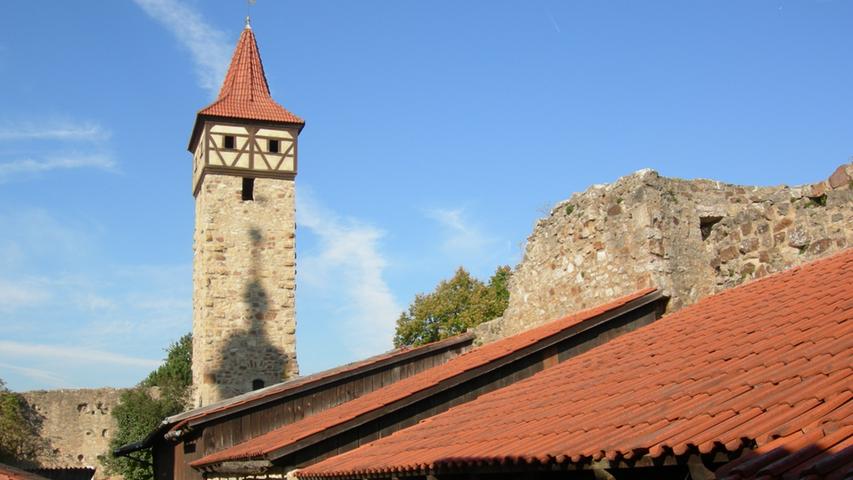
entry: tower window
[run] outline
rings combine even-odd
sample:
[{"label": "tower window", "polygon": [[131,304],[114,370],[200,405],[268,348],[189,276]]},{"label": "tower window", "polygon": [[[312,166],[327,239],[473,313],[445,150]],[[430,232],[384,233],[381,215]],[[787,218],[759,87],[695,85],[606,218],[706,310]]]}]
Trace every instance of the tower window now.
[{"label": "tower window", "polygon": [[254,201],[254,178],[244,177],[242,180],[242,201]]},{"label": "tower window", "polygon": [[280,147],[279,140],[268,140],[268,148],[269,152],[274,153],[279,153],[280,149]]},{"label": "tower window", "polygon": [[235,147],[235,137],[232,135],[225,135],[224,138],[223,142],[224,148],[229,149],[234,149]]},{"label": "tower window", "polygon": [[252,390],[258,390],[262,388],[264,388],[265,384],[263,380],[259,379],[256,379],[252,381]]}]

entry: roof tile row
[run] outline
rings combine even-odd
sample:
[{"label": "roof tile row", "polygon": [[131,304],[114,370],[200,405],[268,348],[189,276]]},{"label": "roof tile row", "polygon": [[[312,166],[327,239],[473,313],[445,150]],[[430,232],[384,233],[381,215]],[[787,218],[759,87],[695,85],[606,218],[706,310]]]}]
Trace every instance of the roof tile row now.
[{"label": "roof tile row", "polygon": [[853,248],[840,254],[718,294],[518,383],[486,395],[365,446],[300,470],[302,478],[363,476],[373,474],[401,474],[493,464],[581,463],[607,459],[613,461],[723,450],[734,452],[744,447],[753,450],[716,471],[718,478],[755,478],[841,476],[853,473],[853,275]]},{"label": "roof tile row", "polygon": [[572,326],[619,308],[632,301],[653,293],[655,289],[645,289],[595,308],[586,310],[517,335],[480,347],[457,357],[442,365],[432,368],[333,408],[323,411],[292,424],[287,425],[225,450],[211,454],[191,463],[194,468],[226,461],[261,457],[331,428],[379,409],[458,376],[466,372],[490,363],[559,333]]},{"label": "roof tile row", "polygon": [[250,28],[245,28],[242,33],[234,53],[227,73],[216,101],[197,113],[201,115],[287,123],[302,125],[304,120],[290,112],[273,100],[270,93],[254,34]]}]

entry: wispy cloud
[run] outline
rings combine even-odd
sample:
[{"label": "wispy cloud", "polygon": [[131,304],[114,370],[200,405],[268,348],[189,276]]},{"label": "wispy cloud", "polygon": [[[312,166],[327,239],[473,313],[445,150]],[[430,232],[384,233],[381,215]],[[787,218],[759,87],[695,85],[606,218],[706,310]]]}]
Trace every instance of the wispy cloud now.
[{"label": "wispy cloud", "polygon": [[425,216],[438,224],[439,241],[438,245],[442,262],[449,263],[448,268],[463,266],[472,273],[481,276],[490,274],[500,264],[504,264],[511,255],[512,247],[510,242],[485,228],[463,208],[433,208],[425,211]]},{"label": "wispy cloud", "polygon": [[58,374],[50,371],[28,367],[24,367],[5,363],[0,363],[0,370],[7,370],[19,373],[37,382],[50,385],[54,387],[71,388],[76,387],[73,385],[68,383],[65,378]]},{"label": "wispy cloud", "polygon": [[445,229],[445,239],[442,246],[446,250],[465,254],[481,252],[485,248],[494,246],[497,240],[489,237],[467,217],[463,209],[443,209],[438,208],[425,211],[427,216],[436,221]]},{"label": "wispy cloud", "polygon": [[230,46],[225,34],[205,21],[202,15],[186,4],[178,0],[134,0],[147,14],[167,28],[190,53],[196,66],[196,70],[200,86],[215,95],[224,77],[229,60]]},{"label": "wispy cloud", "polygon": [[40,304],[49,299],[50,295],[40,286],[31,282],[18,280],[14,282],[8,280],[0,279],[0,312],[9,312],[24,307]]},{"label": "wispy cloud", "polygon": [[84,310],[91,312],[110,310],[114,310],[117,306],[115,301],[92,292],[87,292],[82,294],[76,295],[73,298],[75,305]]},{"label": "wispy cloud", "polygon": [[561,33],[561,29],[555,18],[548,7],[546,5],[545,7],[545,12],[549,19],[556,33],[560,34]]},{"label": "wispy cloud", "polygon": [[[14,208],[0,208],[0,223],[3,227],[0,231],[0,257],[6,261],[3,270],[0,274],[10,276],[17,267],[21,269],[18,274],[32,273],[39,264],[46,267],[44,273],[55,272],[62,266],[92,252],[97,235],[103,231],[99,224],[88,219],[82,221],[64,217],[59,217],[44,209],[18,206]],[[53,278],[58,278],[54,273]]]},{"label": "wispy cloud", "polygon": [[0,340],[0,349],[4,354],[40,358],[48,358],[89,363],[103,363],[154,368],[160,365],[161,361],[135,357],[87,348],[39,344],[34,344]]},{"label": "wispy cloud", "polygon": [[94,122],[77,122],[69,120],[58,121],[54,120],[40,123],[24,122],[15,123],[7,122],[0,126],[0,140],[50,140],[73,141],[103,141],[109,138],[110,132]]},{"label": "wispy cloud", "polygon": [[116,163],[110,155],[104,154],[82,154],[78,155],[63,155],[39,159],[28,158],[4,162],[0,163],[0,182],[5,182],[17,175],[35,174],[49,172],[55,170],[65,170],[85,168],[92,168],[109,171],[115,171]]},{"label": "wispy cloud", "polygon": [[339,289],[343,297],[339,308],[349,330],[348,348],[359,357],[390,349],[396,319],[402,310],[382,276],[388,264],[380,249],[380,241],[384,233],[377,228],[348,219],[343,219],[318,205],[303,193],[299,197],[298,222],[318,237],[320,246],[319,251],[300,259],[300,273],[307,282],[324,288]]},{"label": "wispy cloud", "polygon": [[[110,171],[116,171],[116,162],[106,149],[106,142],[110,136],[110,132],[95,122],[62,118],[44,118],[12,121],[7,119],[0,124],[0,141],[10,142],[13,149],[22,152],[18,154],[2,153],[0,160],[0,184],[15,178],[31,176],[52,171],[91,168]],[[87,143],[83,150],[69,150],[69,144]]]}]

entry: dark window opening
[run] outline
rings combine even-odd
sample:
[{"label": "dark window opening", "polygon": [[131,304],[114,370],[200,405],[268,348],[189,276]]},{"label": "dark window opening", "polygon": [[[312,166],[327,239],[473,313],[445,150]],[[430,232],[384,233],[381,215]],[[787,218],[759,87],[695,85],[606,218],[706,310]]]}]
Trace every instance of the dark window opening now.
[{"label": "dark window opening", "polygon": [[242,201],[254,201],[254,178],[244,177],[242,184]]},{"label": "dark window opening", "polygon": [[224,148],[229,149],[234,149],[235,147],[235,137],[231,135],[225,135],[223,145],[224,143]]},{"label": "dark window opening", "polygon": [[257,390],[263,388],[264,388],[265,384],[263,380],[259,379],[256,379],[252,381],[252,390]]},{"label": "dark window opening", "polygon": [[711,233],[714,226],[721,221],[723,217],[719,216],[703,216],[699,218],[700,222],[700,227],[701,237],[703,241],[708,239]]},{"label": "dark window opening", "polygon": [[277,140],[268,140],[268,148],[269,152],[274,153],[279,153],[279,141]]},{"label": "dark window opening", "polygon": [[183,449],[184,449],[184,453],[195,453],[196,451],[196,442],[197,441],[194,440],[190,441],[185,441]]},{"label": "dark window opening", "polygon": [[806,206],[807,208],[812,207],[825,207],[827,203],[827,194],[823,194],[819,196],[808,197],[808,202]]}]

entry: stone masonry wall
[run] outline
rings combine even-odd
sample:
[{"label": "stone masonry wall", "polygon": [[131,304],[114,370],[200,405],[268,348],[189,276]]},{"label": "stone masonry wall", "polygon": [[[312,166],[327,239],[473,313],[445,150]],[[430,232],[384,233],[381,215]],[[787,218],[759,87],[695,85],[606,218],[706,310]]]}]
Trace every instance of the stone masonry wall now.
[{"label": "stone masonry wall", "polygon": [[298,375],[295,345],[295,186],[292,180],[255,178],[253,201],[242,201],[242,177],[207,173],[196,199],[196,227],[194,236],[193,349],[193,377],[195,405],[200,406],[252,390],[252,380],[260,380],[270,385]]},{"label": "stone masonry wall", "polygon": [[112,416],[112,410],[119,402],[122,389],[102,388],[104,389],[86,389],[39,391],[23,392],[22,396],[41,419],[41,437],[49,443],[49,451],[37,459],[42,467],[52,468],[71,467],[96,467],[95,479],[107,479],[106,475],[98,457],[107,453],[112,435],[116,428],[116,423]]},{"label": "stone masonry wall", "polygon": [[648,286],[655,286],[671,297],[667,310],[674,311],[703,297],[740,284],[831,253],[853,245],[853,163],[841,166],[827,181],[799,187],[746,187],[705,180],[687,180],[662,177],[652,170],[642,170],[608,185],[596,185],[558,204],[547,217],[539,221],[528,240],[524,257],[511,278],[509,305],[503,317],[477,327],[479,341],[484,342],[512,334],[579,310],[591,307]]}]

